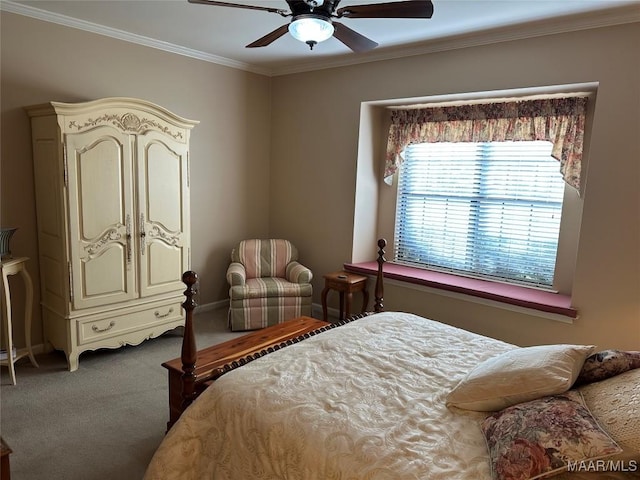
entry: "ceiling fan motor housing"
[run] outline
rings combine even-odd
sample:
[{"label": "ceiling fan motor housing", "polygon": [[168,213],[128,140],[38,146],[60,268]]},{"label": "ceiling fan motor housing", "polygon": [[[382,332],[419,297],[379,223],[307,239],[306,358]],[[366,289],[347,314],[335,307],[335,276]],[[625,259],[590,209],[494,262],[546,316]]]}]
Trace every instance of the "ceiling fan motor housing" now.
[{"label": "ceiling fan motor housing", "polygon": [[333,15],[340,1],[341,0],[286,0],[289,6],[293,17],[297,17],[298,15],[309,14],[317,14],[329,18]]}]

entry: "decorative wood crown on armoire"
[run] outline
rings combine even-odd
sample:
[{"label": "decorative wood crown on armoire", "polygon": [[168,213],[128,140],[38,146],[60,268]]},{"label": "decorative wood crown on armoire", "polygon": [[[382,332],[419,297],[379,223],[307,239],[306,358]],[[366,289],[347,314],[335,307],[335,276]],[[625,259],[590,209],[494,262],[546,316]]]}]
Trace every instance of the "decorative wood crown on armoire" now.
[{"label": "decorative wood crown on armoire", "polygon": [[181,308],[183,285],[181,278],[190,265],[189,135],[191,129],[200,122],[185,119],[147,101],[127,98],[108,98],[76,104],[54,102],[26,108],[31,120],[38,232],[42,308],[45,342],[66,354],[70,372],[78,368],[79,356],[83,351],[137,344],[184,324]]}]

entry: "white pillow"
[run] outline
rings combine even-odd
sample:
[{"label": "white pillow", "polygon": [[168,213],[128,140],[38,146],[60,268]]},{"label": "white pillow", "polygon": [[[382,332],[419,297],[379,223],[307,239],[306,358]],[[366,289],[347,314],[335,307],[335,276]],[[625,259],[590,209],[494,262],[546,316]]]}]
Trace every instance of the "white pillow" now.
[{"label": "white pillow", "polygon": [[580,372],[585,359],[595,350],[595,346],[560,344],[518,348],[489,359],[481,363],[468,373],[448,395],[446,401],[447,406],[454,406],[462,409],[480,411],[498,411],[515,404],[536,399],[544,396],[564,393],[572,386]]}]

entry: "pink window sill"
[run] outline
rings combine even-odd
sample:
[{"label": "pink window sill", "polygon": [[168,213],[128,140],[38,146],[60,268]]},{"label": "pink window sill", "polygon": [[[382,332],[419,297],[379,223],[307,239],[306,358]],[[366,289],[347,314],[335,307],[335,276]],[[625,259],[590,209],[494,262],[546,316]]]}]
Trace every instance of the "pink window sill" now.
[{"label": "pink window sill", "polygon": [[[524,287],[458,276],[450,274],[414,268],[387,262],[383,267],[384,277],[409,283],[473,296],[481,298],[564,316],[574,319],[578,316],[577,310],[571,306],[571,296]],[[344,269],[350,272],[368,275],[377,275],[378,262],[364,262],[362,263],[350,263],[344,264]]]}]

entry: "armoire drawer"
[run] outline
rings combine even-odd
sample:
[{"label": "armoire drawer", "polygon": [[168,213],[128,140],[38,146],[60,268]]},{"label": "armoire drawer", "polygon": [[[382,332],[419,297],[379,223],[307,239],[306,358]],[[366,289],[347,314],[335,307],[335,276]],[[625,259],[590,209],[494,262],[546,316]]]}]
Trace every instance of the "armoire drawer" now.
[{"label": "armoire drawer", "polygon": [[149,327],[173,321],[182,317],[181,302],[177,302],[158,306],[144,310],[122,314],[96,320],[78,321],[78,344],[84,344],[89,343]]}]

